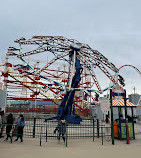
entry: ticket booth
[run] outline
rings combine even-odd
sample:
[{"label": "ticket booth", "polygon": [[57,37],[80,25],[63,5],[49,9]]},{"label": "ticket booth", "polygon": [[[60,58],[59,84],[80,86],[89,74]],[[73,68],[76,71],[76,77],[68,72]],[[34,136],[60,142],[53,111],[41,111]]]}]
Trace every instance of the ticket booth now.
[{"label": "ticket booth", "polygon": [[[120,99],[120,100],[115,99],[114,101],[113,99],[113,108],[118,108],[118,119],[115,119],[114,123],[113,121],[114,131],[114,137],[121,140],[121,139],[125,139],[126,137],[126,128],[125,119],[122,114],[122,109],[123,111],[125,107],[124,106],[124,99]],[[129,114],[127,119],[126,117],[126,122],[128,127],[129,137],[130,138],[136,139],[135,138],[134,123],[134,108],[137,108],[135,107],[137,106],[132,103],[128,101],[126,102],[127,106],[126,104],[127,108],[127,112],[130,108],[131,109],[131,113],[129,117]]]}]

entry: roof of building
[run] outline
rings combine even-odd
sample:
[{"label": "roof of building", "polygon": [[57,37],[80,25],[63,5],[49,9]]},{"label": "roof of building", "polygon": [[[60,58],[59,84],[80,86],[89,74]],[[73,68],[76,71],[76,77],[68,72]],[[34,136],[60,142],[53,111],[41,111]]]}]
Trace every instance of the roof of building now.
[{"label": "roof of building", "polygon": [[[116,99],[114,100],[113,101],[113,106],[122,106],[120,107],[124,106],[124,99],[119,99],[121,100]],[[126,101],[126,106],[130,106],[133,107],[134,105],[134,107],[138,106],[128,101]]]}]

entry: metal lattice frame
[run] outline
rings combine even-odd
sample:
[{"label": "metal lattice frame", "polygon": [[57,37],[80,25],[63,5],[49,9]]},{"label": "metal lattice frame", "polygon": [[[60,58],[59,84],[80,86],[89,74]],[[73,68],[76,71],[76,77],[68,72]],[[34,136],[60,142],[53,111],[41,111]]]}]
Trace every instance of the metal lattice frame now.
[{"label": "metal lattice frame", "polygon": [[[14,67],[9,68],[9,72],[8,72],[9,77],[13,78],[18,84],[23,86],[30,90],[33,93],[37,95],[40,94],[42,97],[51,99],[47,97],[46,92],[50,91],[54,94],[59,96],[60,100],[64,97],[62,95],[67,87],[68,86],[59,81],[54,79],[56,77],[57,79],[57,76],[48,72],[50,66],[54,64],[55,62],[59,60],[63,60],[69,64],[69,55],[72,50],[70,46],[71,45],[76,44],[80,47],[80,51],[77,51],[77,56],[88,72],[92,79],[93,84],[89,84],[89,88],[84,88],[83,84],[82,82],[80,88],[75,89],[79,91],[84,90],[88,92],[97,92],[101,93],[106,89],[102,89],[97,76],[95,72],[95,67],[96,67],[107,76],[107,80],[108,78],[113,84],[111,87],[116,84],[117,84],[117,82],[113,76],[114,75],[109,72],[109,69],[113,74],[118,73],[119,70],[115,67],[115,65],[108,61],[108,59],[98,51],[97,50],[93,50],[89,45],[81,43],[76,40],[72,39],[68,39],[62,36],[33,36],[32,38],[27,40],[24,38],[19,39],[14,41],[14,42],[19,44],[20,48],[9,47],[8,50],[7,55],[10,59],[10,57],[15,57],[20,60],[23,61],[24,65],[28,67],[29,69],[23,74],[18,74],[18,70],[16,73],[22,77],[26,77],[31,81],[28,83],[34,82],[34,84],[38,84],[40,88],[40,89],[37,94],[36,89],[31,87],[26,84],[23,83],[20,78],[16,77],[16,75],[12,75],[10,72],[15,72]],[[54,56],[48,63],[41,67],[37,69],[33,68],[26,60],[25,57],[35,55],[44,52],[51,52]],[[33,45],[37,47],[36,49],[24,52],[22,52],[22,45]],[[43,81],[39,82],[38,83],[35,79],[34,80],[35,76],[42,78],[42,80],[46,80],[48,83],[45,84]],[[62,72],[64,71],[58,73],[61,77],[63,73],[65,73],[69,76],[69,72]],[[85,58],[85,60],[86,64],[82,63],[84,58]],[[93,89],[93,87],[94,83],[97,89]],[[49,86],[49,84],[51,84],[54,86]],[[46,90],[44,90],[44,87],[46,87]],[[14,85],[14,81],[12,81],[13,83]]]}]

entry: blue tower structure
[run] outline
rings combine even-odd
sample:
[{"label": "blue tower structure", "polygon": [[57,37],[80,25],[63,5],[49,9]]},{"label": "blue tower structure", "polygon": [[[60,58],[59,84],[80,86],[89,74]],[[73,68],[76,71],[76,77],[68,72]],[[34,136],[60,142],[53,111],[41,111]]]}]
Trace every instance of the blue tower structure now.
[{"label": "blue tower structure", "polygon": [[[65,116],[63,117],[69,122],[75,124],[81,124],[79,123],[83,120],[82,119],[79,115],[75,114],[75,108],[73,104],[73,101],[75,93],[75,88],[77,88],[79,83],[81,79],[81,74],[83,70],[82,66],[81,66],[80,62],[76,56],[75,59],[75,68],[76,70],[72,80],[70,90],[66,90],[65,96],[64,97],[60,105],[59,106],[57,113],[57,116],[45,119],[45,123],[46,122],[49,120],[55,119],[59,119],[61,116]],[[79,51],[79,49],[72,46],[69,47],[74,51],[71,51],[70,54],[71,59],[72,61],[72,57],[75,50],[77,54],[77,51]]]}]

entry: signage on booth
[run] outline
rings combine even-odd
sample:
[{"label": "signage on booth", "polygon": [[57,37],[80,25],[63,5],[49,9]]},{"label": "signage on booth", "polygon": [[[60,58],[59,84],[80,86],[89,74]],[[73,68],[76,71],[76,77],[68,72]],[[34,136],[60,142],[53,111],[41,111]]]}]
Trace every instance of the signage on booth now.
[{"label": "signage on booth", "polygon": [[117,85],[113,87],[112,90],[112,97],[113,95],[114,99],[118,99],[119,100],[123,98],[124,98],[125,93],[123,88],[121,86]]},{"label": "signage on booth", "polygon": [[[131,128],[132,127],[128,126],[129,135],[131,132]],[[126,126],[124,126],[124,134],[126,134]]]},{"label": "signage on booth", "polygon": [[100,105],[101,109],[104,114],[108,114],[108,112],[110,109],[110,104],[109,99],[105,98],[100,98]]}]

